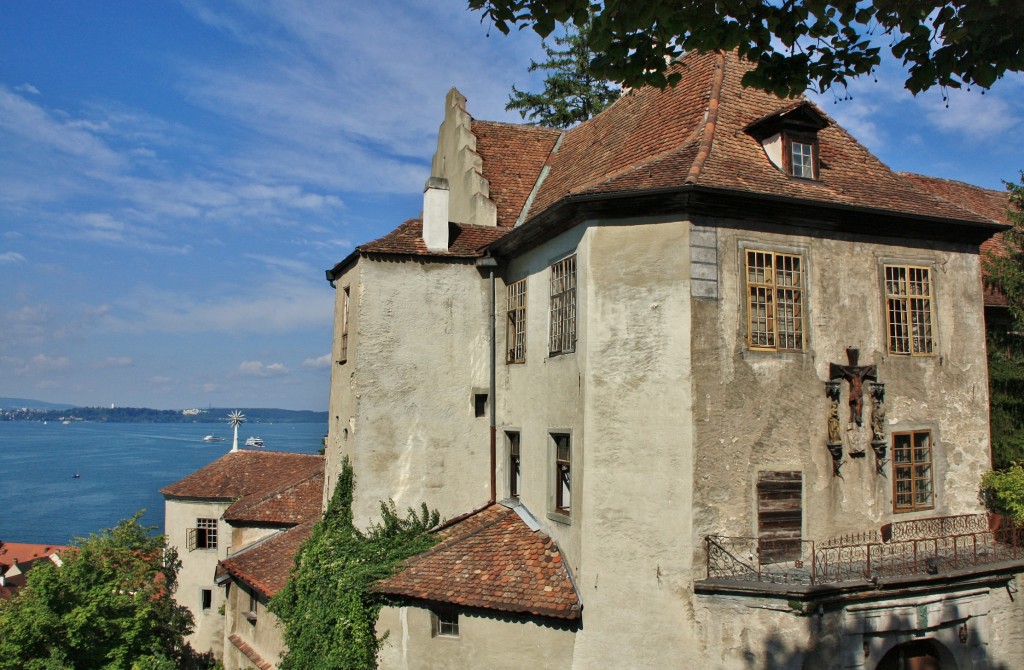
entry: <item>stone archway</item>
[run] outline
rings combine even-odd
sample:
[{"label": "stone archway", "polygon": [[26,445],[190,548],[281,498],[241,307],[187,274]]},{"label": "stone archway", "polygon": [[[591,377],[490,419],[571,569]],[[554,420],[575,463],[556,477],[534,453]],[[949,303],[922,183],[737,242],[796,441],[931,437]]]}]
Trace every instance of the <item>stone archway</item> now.
[{"label": "stone archway", "polygon": [[957,670],[957,665],[951,654],[939,643],[930,639],[923,639],[906,642],[898,645],[888,651],[877,666],[877,670]]}]

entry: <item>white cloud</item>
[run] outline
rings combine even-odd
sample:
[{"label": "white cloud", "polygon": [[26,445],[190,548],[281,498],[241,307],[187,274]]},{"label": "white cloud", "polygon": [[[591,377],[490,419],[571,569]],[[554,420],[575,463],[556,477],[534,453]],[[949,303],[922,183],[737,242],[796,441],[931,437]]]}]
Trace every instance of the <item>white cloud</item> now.
[{"label": "white cloud", "polygon": [[21,254],[17,252],[5,252],[0,254],[0,263],[7,263],[24,262],[26,261],[25,257]]},{"label": "white cloud", "polygon": [[302,365],[305,367],[320,369],[329,368],[331,364],[331,355],[329,353],[316,358],[308,358],[303,361]]},{"label": "white cloud", "polygon": [[274,363],[266,365],[260,361],[243,361],[239,366],[238,370],[242,375],[249,376],[261,377],[280,376],[288,374],[288,370],[282,363]]},{"label": "white cloud", "polygon": [[18,370],[18,374],[43,373],[64,370],[70,366],[70,360],[65,356],[56,356],[52,357],[44,354],[37,354],[29,359],[27,363]]},{"label": "white cloud", "polygon": [[1010,104],[996,94],[981,95],[980,92],[949,91],[946,103],[938,96],[934,95],[922,100],[927,120],[940,131],[973,140],[998,143],[1002,135],[1020,123],[1020,116],[1016,115]]},{"label": "white cloud", "polygon": [[19,92],[26,93],[33,95],[40,95],[40,91],[34,86],[28,83],[25,83],[16,87],[13,89]]},{"label": "white cloud", "polygon": [[171,377],[159,375],[147,378],[149,382],[155,384],[167,384],[175,380]]}]

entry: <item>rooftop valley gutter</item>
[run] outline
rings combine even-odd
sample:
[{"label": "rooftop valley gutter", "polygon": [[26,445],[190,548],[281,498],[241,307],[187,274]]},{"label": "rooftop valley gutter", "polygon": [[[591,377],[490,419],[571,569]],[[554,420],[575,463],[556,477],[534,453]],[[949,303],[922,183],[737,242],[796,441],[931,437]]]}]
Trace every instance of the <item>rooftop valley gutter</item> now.
[{"label": "rooftop valley gutter", "polygon": [[497,262],[495,258],[489,256],[477,259],[477,267],[487,268],[489,272],[489,306],[488,310],[489,330],[489,391],[488,395],[489,407],[489,442],[490,468],[490,492],[488,504],[494,504],[496,500],[496,357],[496,326],[495,269]]}]

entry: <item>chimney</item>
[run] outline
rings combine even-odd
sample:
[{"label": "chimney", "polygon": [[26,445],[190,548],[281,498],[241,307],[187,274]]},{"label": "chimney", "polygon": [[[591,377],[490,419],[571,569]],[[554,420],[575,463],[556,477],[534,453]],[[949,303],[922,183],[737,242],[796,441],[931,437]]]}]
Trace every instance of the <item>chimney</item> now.
[{"label": "chimney", "polygon": [[426,183],[424,193],[422,232],[424,243],[429,251],[448,251],[449,239],[449,188],[447,179],[439,177],[430,177]]}]

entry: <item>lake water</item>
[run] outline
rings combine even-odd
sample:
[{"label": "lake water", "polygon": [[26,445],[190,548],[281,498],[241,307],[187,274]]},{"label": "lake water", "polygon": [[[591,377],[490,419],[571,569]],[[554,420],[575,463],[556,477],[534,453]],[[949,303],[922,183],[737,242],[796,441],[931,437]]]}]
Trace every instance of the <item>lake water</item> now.
[{"label": "lake water", "polygon": [[[66,544],[73,538],[106,528],[144,508],[143,524],[164,528],[164,501],[159,489],[212,462],[231,449],[231,427],[219,424],[122,424],[75,422],[71,424],[26,422],[0,422],[0,540],[16,542]],[[266,450],[317,454],[327,430],[327,423],[243,423],[239,431],[240,448],[248,436],[262,436]],[[226,438],[224,442],[205,443],[201,438],[212,433]]]}]

